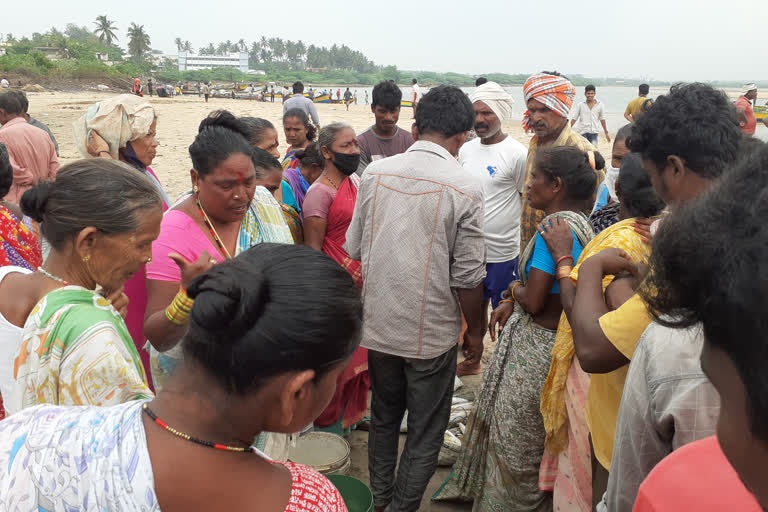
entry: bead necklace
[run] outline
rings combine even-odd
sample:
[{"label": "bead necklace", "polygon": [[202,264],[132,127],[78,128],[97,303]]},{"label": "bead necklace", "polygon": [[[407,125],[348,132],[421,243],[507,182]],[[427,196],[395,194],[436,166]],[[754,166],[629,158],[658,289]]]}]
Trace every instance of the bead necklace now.
[{"label": "bead necklace", "polygon": [[204,223],[209,230],[216,243],[221,253],[228,259],[232,259],[231,254],[223,243],[204,210],[199,199],[199,195],[195,192],[195,199],[198,207],[201,213]]},{"label": "bead necklace", "polygon": [[143,404],[143,412],[155,423],[167,431],[178,437],[200,445],[224,451],[239,452],[247,452],[258,453],[255,448],[251,447],[245,448],[226,445],[211,442],[199,439],[176,430],[159,418],[149,409],[147,404]]},{"label": "bead necklace", "polygon": [[338,190],[339,187],[336,184],[330,177],[327,173],[323,172],[323,174],[325,177],[331,184],[334,188],[334,189]]},{"label": "bead necklace", "polygon": [[37,271],[49,278],[60,283],[64,286],[68,286],[69,285],[68,281],[53,275],[40,266],[37,269]]}]

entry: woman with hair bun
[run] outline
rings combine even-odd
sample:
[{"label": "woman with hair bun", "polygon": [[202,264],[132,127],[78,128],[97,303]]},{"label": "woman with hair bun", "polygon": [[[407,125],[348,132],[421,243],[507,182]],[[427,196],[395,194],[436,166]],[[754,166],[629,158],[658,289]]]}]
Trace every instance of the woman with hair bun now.
[{"label": "woman with hair bun", "polygon": [[297,168],[299,165],[299,161],[295,153],[297,150],[304,149],[317,137],[317,128],[311,123],[307,114],[302,109],[290,109],[283,115],[283,125],[286,141],[289,145],[282,163],[284,170]]},{"label": "woman with hair bun", "polygon": [[[58,510],[67,509],[126,511],[143,510],[258,510],[262,512],[347,512],[339,492],[325,477],[302,465],[269,461],[250,442],[263,431],[294,432],[311,423],[331,399],[338,379],[359,343],[362,323],[362,306],[359,293],[350,276],[331,259],[306,247],[280,244],[262,244],[248,250],[235,259],[216,266],[190,283],[186,291],[193,302],[183,346],[184,358],[155,399],[105,408],[81,408],[42,406],[21,412],[0,423],[0,495],[10,508]],[[302,301],[282,291],[291,289]]]},{"label": "woman with hair bun", "polygon": [[[162,215],[162,198],[151,181],[125,164],[107,159],[89,159],[75,162],[62,168],[54,182],[44,182],[25,192],[21,200],[22,212],[41,224],[42,232],[52,248],[43,265],[33,274],[11,274],[0,282],[0,313],[5,333],[1,360],[14,360],[8,350],[15,350],[14,375],[0,373],[0,388],[9,414],[42,403],[74,405],[112,405],[152,396],[141,361],[120,312],[127,304],[120,290],[151,258],[152,244],[159,234]],[[106,298],[96,291],[118,290]],[[11,339],[20,339],[20,344],[12,345]]]},{"label": "woman with hair bun", "polygon": [[265,173],[264,166],[257,163],[252,146],[248,140],[249,130],[229,111],[216,111],[202,121],[197,135],[189,150],[193,166],[190,172],[193,191],[178,201],[164,216],[160,236],[153,246],[153,260],[147,267],[148,302],[144,326],[144,331],[152,347],[150,351],[153,377],[157,389],[161,388],[165,378],[175,365],[181,353],[177,345],[188,328],[189,297],[186,292],[192,280],[216,264],[231,259],[254,245],[269,242],[292,244],[293,239],[279,204],[265,187],[256,185],[261,175]]}]

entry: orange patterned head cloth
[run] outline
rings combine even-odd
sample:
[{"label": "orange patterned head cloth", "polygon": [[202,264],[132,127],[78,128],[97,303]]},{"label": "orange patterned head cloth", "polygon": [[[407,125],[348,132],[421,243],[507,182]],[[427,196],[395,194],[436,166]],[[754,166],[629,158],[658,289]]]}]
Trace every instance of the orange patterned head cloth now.
[{"label": "orange patterned head cloth", "polygon": [[[567,118],[574,101],[575,93],[575,89],[571,82],[566,78],[561,76],[544,73],[539,73],[528,78],[524,86],[524,95],[526,103],[531,99],[535,99],[545,105],[546,107],[562,116]],[[523,117],[523,128],[529,130],[529,114],[527,110]]]}]

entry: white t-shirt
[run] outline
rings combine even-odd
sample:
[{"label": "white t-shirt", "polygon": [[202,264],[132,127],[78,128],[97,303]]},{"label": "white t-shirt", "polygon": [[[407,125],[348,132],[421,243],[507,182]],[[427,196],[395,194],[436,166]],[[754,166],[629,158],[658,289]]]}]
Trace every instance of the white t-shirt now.
[{"label": "white t-shirt", "polygon": [[[0,397],[1,395],[8,415],[16,411],[10,410],[8,406],[14,402],[11,398],[11,393],[15,386],[14,379],[14,365],[16,353],[22,340],[23,329],[11,323],[0,313]],[[0,283],[8,274],[15,273],[29,274],[31,271],[21,267],[11,266],[0,267]]]},{"label": "white t-shirt", "polygon": [[10,86],[10,84],[8,80],[3,78],[4,79],[0,80],[0,87],[5,88],[9,88]]},{"label": "white t-shirt", "polygon": [[600,121],[605,120],[604,107],[603,103],[596,99],[596,104],[590,109],[586,101],[579,103],[575,109],[571,112],[571,119],[576,121],[572,129],[581,135],[589,133],[597,134],[603,131]]},{"label": "white t-shirt", "polygon": [[508,135],[504,140],[496,144],[485,145],[477,138],[463,145],[459,153],[459,163],[482,183],[484,195],[484,226],[487,248],[487,263],[498,263],[512,260],[519,255],[519,237],[523,187],[525,179],[527,151],[523,145]]},{"label": "white t-shirt", "polygon": [[416,102],[418,102],[420,98],[420,88],[418,84],[413,84],[412,87],[412,100]]}]

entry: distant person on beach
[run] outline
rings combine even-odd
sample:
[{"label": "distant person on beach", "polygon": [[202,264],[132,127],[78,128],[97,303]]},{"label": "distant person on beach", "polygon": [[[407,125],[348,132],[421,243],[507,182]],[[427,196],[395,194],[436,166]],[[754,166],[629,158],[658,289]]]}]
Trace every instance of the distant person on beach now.
[{"label": "distant person on beach", "polygon": [[209,100],[210,92],[209,82],[205,82],[203,88],[203,93],[205,100],[206,104]]},{"label": "distant person on beach", "polygon": [[[372,395],[368,466],[376,511],[413,512],[419,509],[426,487],[434,474],[450,415],[462,311],[469,327],[464,338],[464,355],[472,361],[479,361],[483,352],[483,336],[487,329],[482,310],[482,283],[485,276],[482,188],[456,161],[456,156],[474,122],[473,108],[465,93],[455,87],[439,85],[426,94],[416,115],[416,129],[420,139],[404,153],[372,163],[361,178],[351,224],[346,234],[345,248],[351,258],[360,260],[366,276],[363,282],[364,312],[362,346],[367,348]],[[398,442],[401,422],[407,409],[407,434],[398,468]]]},{"label": "distant person on beach", "polygon": [[369,96],[367,91],[365,91],[365,104],[368,105],[369,103]]},{"label": "distant person on beach", "polygon": [[598,131],[601,125],[608,143],[611,139],[606,126],[604,104],[595,98],[596,90],[595,86],[590,84],[585,87],[585,94],[586,100],[578,104],[571,114],[571,125],[575,131],[587,139],[592,145],[597,145],[598,141]]},{"label": "distant person on beach", "polygon": [[153,82],[151,78],[149,78],[147,82],[147,89],[151,98],[153,95]]},{"label": "distant person on beach", "polygon": [[10,82],[6,79],[8,78],[2,77],[4,78],[0,79],[0,88],[9,88],[10,86]]},{"label": "distant person on beach", "polygon": [[344,93],[344,102],[346,106],[346,110],[349,111],[349,106],[351,102],[352,96],[352,94],[349,88],[347,87],[345,92]]},{"label": "distant person on beach", "polygon": [[340,89],[337,89],[336,94],[337,97],[337,101],[340,101],[341,96],[341,92]]},{"label": "distant person on beach", "polygon": [[28,123],[20,101],[16,92],[4,92],[0,96],[0,141],[4,143],[8,151],[13,169],[13,183],[7,195],[2,199],[9,202],[18,204],[24,192],[36,185],[43,180],[54,180],[59,168],[59,164],[54,145],[46,132]]},{"label": "distant person on beach", "polygon": [[319,126],[320,122],[318,113],[315,106],[314,102],[310,99],[303,96],[304,86],[299,80],[292,85],[294,95],[289,100],[284,100],[283,109],[284,116],[289,110],[295,109],[299,109],[305,112],[312,120],[315,125]]},{"label": "distant person on beach", "polygon": [[643,107],[648,100],[647,97],[650,89],[648,84],[641,84],[639,87],[639,93],[637,97],[629,102],[625,110],[624,116],[626,120],[632,123],[636,122],[636,117],[638,114],[643,112]]},{"label": "distant person on beach", "polygon": [[[484,232],[487,252],[486,275],[483,287],[484,312],[490,302],[494,310],[498,305],[503,291],[518,278],[519,230],[519,222],[522,205],[521,199],[525,180],[527,150],[521,143],[506,134],[502,128],[502,122],[511,121],[514,116],[514,99],[497,82],[485,82],[468,96],[473,103],[475,118],[474,127],[477,138],[463,145],[459,153],[459,164],[482,185],[484,204]],[[480,364],[470,367],[463,363],[459,366],[458,375],[481,373]]]},{"label": "distant person on beach", "polygon": [[414,143],[411,133],[397,126],[401,108],[402,92],[394,81],[381,81],[373,89],[373,98],[371,110],[375,117],[375,123],[357,137],[360,148],[360,163],[356,172],[360,176],[371,162],[403,153]]},{"label": "distant person on beach", "polygon": [[[530,140],[527,160],[526,181],[526,188],[523,194],[523,213],[521,217],[521,240],[520,247],[522,251],[528,243],[536,234],[536,226],[544,219],[544,212],[530,206],[527,195],[527,189],[532,179],[532,174],[539,149],[563,146],[573,146],[585,152],[593,152],[597,149],[587,140],[572,129],[568,118],[575,96],[575,88],[567,78],[556,72],[542,72],[528,78],[523,89],[527,110],[523,117],[523,128],[534,132],[534,137]],[[589,215],[594,204],[597,187],[595,187],[595,193],[584,211],[585,215]],[[596,184],[604,181],[604,173],[596,170],[597,178]]]},{"label": "distant person on beach", "polygon": [[412,81],[412,93],[411,97],[413,113],[415,119],[417,104],[420,98],[420,88],[415,77]]},{"label": "distant person on beach", "polygon": [[49,136],[54,145],[57,157],[59,155],[59,149],[58,144],[53,134],[47,125],[32,117],[28,114],[29,103],[28,99],[24,91],[13,91],[17,96],[22,108],[25,118],[29,124],[38,128],[46,132]]},{"label": "distant person on beach", "polygon": [[133,82],[132,93],[138,96],[144,97],[143,96],[143,85],[142,87],[140,78],[135,78]]},{"label": "distant person on beach", "polygon": [[475,82],[475,86],[478,87],[488,82],[488,80],[484,77],[478,77]]},{"label": "distant person on beach", "polygon": [[758,91],[757,86],[753,83],[749,83],[743,87],[741,96],[736,100],[735,105],[739,119],[742,133],[749,135],[754,135],[757,123],[753,108],[753,102],[756,102]]}]

